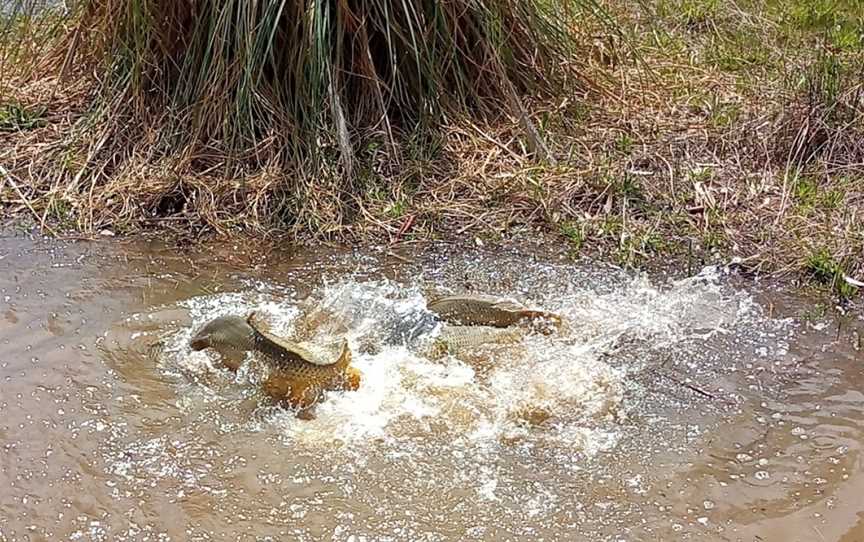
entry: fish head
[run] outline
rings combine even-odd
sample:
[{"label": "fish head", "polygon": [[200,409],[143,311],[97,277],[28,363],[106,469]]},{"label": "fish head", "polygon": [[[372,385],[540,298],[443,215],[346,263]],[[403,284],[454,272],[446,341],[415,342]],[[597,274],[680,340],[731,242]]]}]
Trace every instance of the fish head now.
[{"label": "fish head", "polygon": [[221,316],[209,321],[197,331],[190,341],[190,348],[194,351],[198,351],[221,344],[239,347],[245,344],[251,333],[251,329],[243,318],[236,316]]},{"label": "fish head", "polygon": [[209,335],[205,334],[197,333],[190,341],[190,348],[194,351],[200,351],[205,349],[210,346],[210,340]]}]

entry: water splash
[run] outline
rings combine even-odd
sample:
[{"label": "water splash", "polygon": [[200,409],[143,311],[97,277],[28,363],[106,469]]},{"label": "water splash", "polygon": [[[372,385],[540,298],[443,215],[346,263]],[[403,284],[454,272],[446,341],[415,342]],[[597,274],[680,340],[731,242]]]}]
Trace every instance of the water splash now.
[{"label": "water splash", "polygon": [[[525,302],[557,311],[569,321],[568,331],[559,336],[528,335],[519,346],[487,351],[489,371],[479,371],[473,359],[450,356],[443,360],[431,360],[423,354],[422,341],[435,336],[439,329],[427,310],[421,284],[402,285],[390,280],[359,281],[347,279],[326,285],[300,304],[266,286],[241,293],[226,293],[192,298],[182,304],[188,311],[193,324],[168,338],[161,363],[165,371],[185,374],[208,373],[231,379],[217,368],[219,363],[208,352],[191,352],[186,345],[193,330],[215,316],[258,310],[267,315],[275,332],[288,336],[304,330],[312,320],[317,327],[312,338],[340,334],[348,337],[355,350],[354,365],[363,372],[363,384],[357,392],[333,392],[317,407],[315,420],[298,421],[291,412],[267,406],[263,399],[256,420],[278,428],[285,440],[296,445],[330,447],[338,442],[354,448],[373,441],[395,443],[406,435],[446,432],[454,440],[476,447],[523,441],[548,443],[592,455],[615,446],[618,425],[628,419],[627,371],[610,363],[609,354],[620,337],[628,336],[659,350],[682,340],[706,339],[724,331],[752,313],[754,306],[748,296],[723,293],[721,271],[709,267],[696,276],[660,287],[641,275],[608,292],[598,293],[589,288],[568,288],[566,296],[540,291],[534,299],[525,297]],[[236,385],[261,381],[254,364],[246,364],[235,378]]]}]

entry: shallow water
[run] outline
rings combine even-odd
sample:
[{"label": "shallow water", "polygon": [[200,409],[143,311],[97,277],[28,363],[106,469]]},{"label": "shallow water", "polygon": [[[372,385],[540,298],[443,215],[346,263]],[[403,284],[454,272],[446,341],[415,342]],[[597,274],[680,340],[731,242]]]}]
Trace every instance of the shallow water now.
[{"label": "shallow water", "polygon": [[[534,252],[433,249],[389,255],[386,250],[302,252],[222,245],[196,250],[168,247],[154,242],[67,244],[6,237],[0,243],[0,540],[825,540],[864,541],[864,475],[860,468],[864,422],[864,360],[859,349],[864,323],[856,313],[826,315],[810,301],[711,267],[684,279],[650,277],[603,266],[589,266]],[[310,307],[323,307],[356,347],[355,364],[365,375],[360,391],[330,393],[309,421],[270,403],[257,388],[262,369],[252,360],[233,376],[212,355],[185,346],[194,328],[215,315],[260,310],[280,334],[290,335]],[[561,334],[528,336],[520,345],[482,352],[479,358],[428,359],[421,345],[438,331],[423,327],[426,301],[437,294],[468,291],[496,292],[563,315],[571,325]]]}]

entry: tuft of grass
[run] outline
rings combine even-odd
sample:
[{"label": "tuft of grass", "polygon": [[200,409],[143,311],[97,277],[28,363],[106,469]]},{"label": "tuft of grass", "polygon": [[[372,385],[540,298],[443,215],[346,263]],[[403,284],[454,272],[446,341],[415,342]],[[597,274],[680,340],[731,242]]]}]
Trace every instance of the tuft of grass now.
[{"label": "tuft of grass", "polygon": [[861,10],[860,2],[856,0],[797,0],[790,3],[789,16],[791,23],[800,29],[822,34],[834,48],[844,50],[856,50],[861,48],[864,43],[864,34],[861,30],[864,25],[864,14]]},{"label": "tuft of grass", "polygon": [[632,138],[629,134],[625,133],[621,133],[615,143],[615,146],[618,151],[624,154],[630,154],[634,146],[634,142]]},{"label": "tuft of grass", "polygon": [[615,188],[620,196],[632,201],[640,201],[644,199],[644,189],[638,178],[632,175],[626,174],[619,178],[615,184]]},{"label": "tuft of grass", "polygon": [[416,2],[377,0],[361,3],[326,0],[265,2],[199,0],[188,2],[129,0],[85,1],[79,17],[95,55],[95,69],[102,71],[102,103],[108,106],[105,121],[130,118],[162,133],[163,152],[178,147],[217,149],[225,156],[249,156],[259,163],[265,158],[302,160],[332,152],[346,171],[370,136],[392,144],[403,134],[428,131],[445,113],[493,113],[509,102],[509,92],[553,92],[565,76],[559,61],[574,52],[564,24],[569,18],[563,3],[546,1]]},{"label": "tuft of grass", "polygon": [[43,106],[29,108],[17,103],[0,104],[0,131],[11,132],[29,130],[42,125],[47,108]]},{"label": "tuft of grass", "polygon": [[615,240],[619,239],[624,226],[619,215],[608,215],[603,218],[598,225],[598,234],[601,236],[606,236]]},{"label": "tuft of grass", "polygon": [[708,167],[698,167],[689,171],[687,175],[688,179],[693,183],[705,183],[710,181],[714,177],[714,173],[712,169]]},{"label": "tuft of grass", "polygon": [[738,120],[741,114],[741,108],[739,104],[735,103],[726,103],[716,94],[712,93],[705,101],[705,109],[707,113],[708,123],[712,128],[719,130],[725,129],[735,124]]},{"label": "tuft of grass", "polygon": [[794,184],[794,189],[795,197],[801,207],[806,208],[812,208],[817,204],[818,198],[818,185],[813,178],[805,176],[798,176]]},{"label": "tuft of grass", "polygon": [[781,133],[788,133],[788,142],[781,145],[791,167],[799,168],[821,157],[826,157],[829,161],[858,162],[864,158],[864,117],[859,106],[864,95],[864,86],[861,82],[862,65],[851,65],[836,54],[828,51],[811,61],[798,80],[791,83],[795,97],[787,106],[785,126]]},{"label": "tuft of grass", "polygon": [[583,245],[586,239],[584,229],[577,223],[568,221],[560,224],[560,231],[568,240],[574,251],[578,252]]},{"label": "tuft of grass", "polygon": [[848,283],[844,278],[845,272],[845,266],[839,261],[826,249],[822,248],[810,254],[807,259],[805,266],[808,273],[818,282],[829,287],[839,296],[844,299],[849,299],[855,295],[857,288]]},{"label": "tuft of grass", "polygon": [[804,310],[801,314],[801,318],[807,321],[814,322],[824,319],[827,315],[829,310],[829,306],[823,303],[815,303],[814,305]]},{"label": "tuft of grass", "polygon": [[651,231],[641,231],[639,232],[631,232],[620,236],[617,249],[615,256],[620,263],[627,266],[634,266],[641,262],[645,262],[650,261],[651,257],[660,254],[667,248],[664,240],[658,233]]},{"label": "tuft of grass", "polygon": [[51,53],[51,49],[66,30],[65,24],[70,13],[58,2],[11,0],[0,3],[0,75],[0,99],[5,94],[14,90],[19,78],[27,78],[38,74],[45,67],[42,61]]},{"label": "tuft of grass", "polygon": [[713,21],[718,16],[719,10],[719,0],[683,0],[678,8],[680,11],[680,15],[687,29],[693,31],[705,30],[713,26]]},{"label": "tuft of grass", "polygon": [[807,72],[803,83],[812,106],[823,108],[827,111],[834,112],[840,99],[842,88],[842,64],[835,54],[826,54],[813,63]]},{"label": "tuft of grass", "polygon": [[702,241],[704,248],[710,251],[720,250],[726,248],[728,245],[728,240],[720,231],[712,230],[705,233],[702,237]]},{"label": "tuft of grass", "polygon": [[400,218],[405,215],[407,207],[407,203],[403,200],[400,199],[391,203],[387,206],[386,212],[389,217],[396,219]]}]

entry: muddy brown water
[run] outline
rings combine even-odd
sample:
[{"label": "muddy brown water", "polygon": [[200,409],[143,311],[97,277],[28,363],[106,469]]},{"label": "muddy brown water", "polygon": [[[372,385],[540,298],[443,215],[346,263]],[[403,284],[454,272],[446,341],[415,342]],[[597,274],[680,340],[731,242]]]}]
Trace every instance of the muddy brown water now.
[{"label": "muddy brown water", "polygon": [[[858,314],[823,310],[811,300],[710,267],[676,281],[520,251],[457,250],[442,247],[388,254],[386,250],[263,251],[229,244],[191,250],[150,242],[61,243],[6,236],[0,246],[0,540],[573,540],[864,541],[864,474],[861,467],[864,420],[864,355],[858,348],[864,325]],[[261,309],[280,332],[290,334],[304,309],[325,306],[356,344],[374,345],[354,357],[365,378],[357,393],[330,393],[313,420],[300,420],[260,395],[260,368],[251,360],[235,375],[226,373],[208,352],[191,352],[186,345],[193,328],[214,315]],[[517,350],[489,352],[484,367],[455,357],[432,361],[393,337],[435,335],[420,325],[429,296],[473,289],[506,295],[563,314],[572,325],[559,336],[529,336]],[[537,420],[520,414],[535,409],[552,415]]]}]

